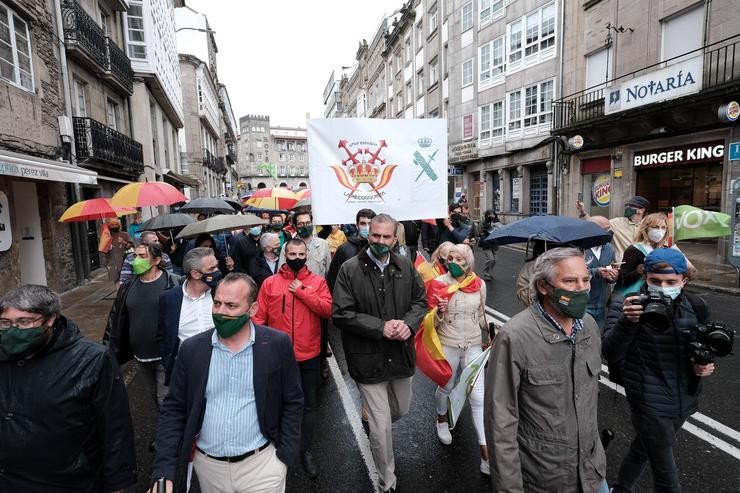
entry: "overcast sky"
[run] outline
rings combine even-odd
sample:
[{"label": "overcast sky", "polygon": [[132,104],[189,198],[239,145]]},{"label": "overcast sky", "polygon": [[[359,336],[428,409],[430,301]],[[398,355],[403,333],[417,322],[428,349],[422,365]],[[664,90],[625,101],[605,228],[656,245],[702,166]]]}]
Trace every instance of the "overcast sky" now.
[{"label": "overcast sky", "polygon": [[310,112],[312,118],[323,117],[323,91],[334,68],[354,64],[359,41],[364,38],[371,41],[384,15],[402,7],[404,0],[282,0],[186,0],[186,5],[207,16],[219,50],[217,57],[219,81],[227,86],[237,121],[244,114],[269,114],[273,126],[305,126],[305,113]]}]

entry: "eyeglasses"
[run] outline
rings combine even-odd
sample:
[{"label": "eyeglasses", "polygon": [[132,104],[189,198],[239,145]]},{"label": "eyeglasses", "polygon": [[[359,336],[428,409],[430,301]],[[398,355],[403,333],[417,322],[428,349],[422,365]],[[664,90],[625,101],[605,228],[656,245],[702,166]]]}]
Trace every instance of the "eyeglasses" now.
[{"label": "eyeglasses", "polygon": [[6,319],[0,319],[0,329],[8,329],[14,326],[23,329],[33,328],[36,327],[38,322],[45,318],[42,316],[34,319],[24,318],[14,320]]}]

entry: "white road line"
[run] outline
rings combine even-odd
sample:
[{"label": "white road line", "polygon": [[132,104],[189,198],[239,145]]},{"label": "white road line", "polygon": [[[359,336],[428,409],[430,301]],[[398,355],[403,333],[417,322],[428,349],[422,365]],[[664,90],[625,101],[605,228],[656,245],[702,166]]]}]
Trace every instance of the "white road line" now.
[{"label": "white road line", "polygon": [[375,491],[379,491],[379,476],[373,459],[369,441],[362,427],[360,415],[355,407],[348,388],[346,384],[336,361],[336,357],[327,359],[332,376],[338,389],[344,410],[365,463],[369,477],[373,485]]},{"label": "white road line", "polygon": [[[683,428],[694,435],[712,445],[727,453],[740,461],[740,448],[734,446],[706,431],[687,421],[684,425]],[[689,417],[710,428],[714,431],[740,443],[740,432],[729,427],[701,413],[698,412]],[[494,318],[495,322],[503,324],[507,322],[510,317],[492,308],[487,306],[486,313]],[[600,376],[600,383],[601,383],[624,396],[625,392],[622,386],[615,384],[606,378]],[[608,375],[608,367],[602,364],[602,372]]]}]

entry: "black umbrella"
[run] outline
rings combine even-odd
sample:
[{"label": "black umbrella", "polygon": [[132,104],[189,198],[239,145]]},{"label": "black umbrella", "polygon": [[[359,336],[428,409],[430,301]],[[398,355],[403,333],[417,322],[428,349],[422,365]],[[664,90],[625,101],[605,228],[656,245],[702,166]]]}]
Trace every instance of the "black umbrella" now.
[{"label": "black umbrella", "polygon": [[233,199],[226,198],[222,199],[233,208],[237,212],[242,210],[242,205],[237,201]]},{"label": "black umbrella", "polygon": [[190,200],[189,202],[180,208],[181,212],[193,214],[211,214],[215,213],[232,214],[236,212],[232,206],[221,198],[198,198]]},{"label": "black umbrella", "polygon": [[500,245],[514,243],[522,243],[531,240],[539,240],[584,248],[584,249],[605,244],[611,242],[611,235],[596,224],[592,222],[565,216],[533,216],[495,229],[492,233],[483,240],[482,245],[491,244],[496,244]]},{"label": "black umbrella", "polygon": [[140,231],[153,230],[163,230],[181,228],[196,221],[190,215],[181,213],[169,213],[156,216],[148,220],[141,224]]}]

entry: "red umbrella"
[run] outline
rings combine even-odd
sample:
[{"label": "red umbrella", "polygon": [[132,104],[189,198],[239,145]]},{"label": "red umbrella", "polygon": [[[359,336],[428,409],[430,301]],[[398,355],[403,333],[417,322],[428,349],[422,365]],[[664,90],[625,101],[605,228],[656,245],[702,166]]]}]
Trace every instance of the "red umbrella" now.
[{"label": "red umbrella", "polygon": [[167,182],[137,182],[128,184],[123,187],[112,197],[111,202],[112,206],[121,206],[136,207],[168,205],[188,201],[187,197],[174,187]]},{"label": "red umbrella", "polygon": [[97,198],[78,202],[70,206],[58,220],[63,223],[72,222],[94,221],[98,219],[111,218],[129,214],[133,214],[138,211],[132,207],[117,207],[111,206],[109,198]]}]

